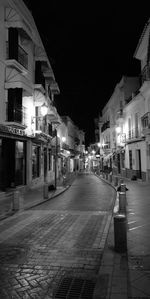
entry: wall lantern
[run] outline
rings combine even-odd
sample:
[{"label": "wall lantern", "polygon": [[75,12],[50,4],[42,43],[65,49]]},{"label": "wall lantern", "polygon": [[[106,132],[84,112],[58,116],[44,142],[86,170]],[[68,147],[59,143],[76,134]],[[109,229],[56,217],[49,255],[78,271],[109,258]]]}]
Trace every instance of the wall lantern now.
[{"label": "wall lantern", "polygon": [[41,107],[41,113],[43,117],[47,114],[48,110],[48,106],[44,103],[43,104]]},{"label": "wall lantern", "polygon": [[118,134],[121,133],[121,127],[119,125],[117,128],[116,126],[116,131]]},{"label": "wall lantern", "polygon": [[62,142],[65,143],[66,141],[66,137],[62,137]]}]

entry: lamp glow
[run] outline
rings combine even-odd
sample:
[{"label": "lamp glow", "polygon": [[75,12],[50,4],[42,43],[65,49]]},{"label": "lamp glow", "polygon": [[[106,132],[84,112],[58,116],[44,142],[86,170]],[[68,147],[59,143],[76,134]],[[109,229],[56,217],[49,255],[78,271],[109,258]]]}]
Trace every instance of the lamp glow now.
[{"label": "lamp glow", "polygon": [[48,106],[44,103],[41,107],[41,113],[43,117],[47,114],[48,108]]},{"label": "lamp glow", "polygon": [[66,141],[66,137],[62,137],[62,142],[65,142]]},{"label": "lamp glow", "polygon": [[119,134],[121,131],[121,127],[117,126],[119,127],[116,127],[116,132]]}]

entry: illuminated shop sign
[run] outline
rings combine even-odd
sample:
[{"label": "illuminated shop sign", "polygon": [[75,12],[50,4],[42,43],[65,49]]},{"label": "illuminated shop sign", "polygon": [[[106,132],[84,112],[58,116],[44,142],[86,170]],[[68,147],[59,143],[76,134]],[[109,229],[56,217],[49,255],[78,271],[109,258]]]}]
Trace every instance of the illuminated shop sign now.
[{"label": "illuminated shop sign", "polygon": [[5,126],[1,124],[0,125],[0,131],[2,132],[9,133],[17,135],[24,136],[25,135],[25,131],[22,129],[17,128],[10,126]]}]

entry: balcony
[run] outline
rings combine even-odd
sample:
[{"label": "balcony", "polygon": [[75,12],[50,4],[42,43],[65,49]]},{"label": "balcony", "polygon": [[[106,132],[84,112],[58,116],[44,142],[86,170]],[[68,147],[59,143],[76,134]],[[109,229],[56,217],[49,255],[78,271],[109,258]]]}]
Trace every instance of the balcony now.
[{"label": "balcony", "polygon": [[101,132],[103,132],[108,128],[110,128],[110,121],[106,121],[102,126],[101,128]]},{"label": "balcony", "polygon": [[143,136],[142,136],[140,131],[138,127],[135,128],[131,130],[128,130],[128,133],[126,135],[126,141],[127,143],[131,143],[143,140]]},{"label": "balcony", "polygon": [[132,101],[132,99],[136,97],[136,94],[137,96],[140,92],[139,88],[133,92],[131,96],[126,99],[125,100],[126,105],[127,104],[131,101]]},{"label": "balcony", "polygon": [[44,95],[45,91],[45,79],[43,75],[41,74],[40,74],[35,77],[35,81],[34,88],[41,91]]},{"label": "balcony", "polygon": [[143,69],[141,75],[141,82],[143,85],[144,81],[150,81],[150,68],[147,64]]},{"label": "balcony", "polygon": [[8,112],[8,108],[7,106],[7,111],[6,116],[7,114],[7,119],[5,123],[5,124],[10,125],[12,125],[23,129],[27,127],[27,108],[23,106],[22,107],[22,108],[15,107],[11,113],[10,115]]},{"label": "balcony", "polygon": [[5,61],[7,66],[11,66],[15,68],[21,72],[26,72],[28,68],[28,55],[24,49],[19,45],[18,46],[18,53],[14,56],[11,55],[11,53],[9,53],[9,44],[10,43],[6,42],[6,61]]},{"label": "balcony", "polygon": [[116,124],[117,124],[119,125],[123,123],[123,111],[121,108],[118,112],[117,110],[116,120]]},{"label": "balcony", "polygon": [[141,118],[142,128],[142,133],[145,135],[150,134],[150,112],[145,113]]},{"label": "balcony", "polygon": [[40,61],[36,61],[35,66],[35,87],[34,85],[35,89],[36,89],[40,90],[44,95],[45,91],[45,78],[42,71],[42,62]]}]

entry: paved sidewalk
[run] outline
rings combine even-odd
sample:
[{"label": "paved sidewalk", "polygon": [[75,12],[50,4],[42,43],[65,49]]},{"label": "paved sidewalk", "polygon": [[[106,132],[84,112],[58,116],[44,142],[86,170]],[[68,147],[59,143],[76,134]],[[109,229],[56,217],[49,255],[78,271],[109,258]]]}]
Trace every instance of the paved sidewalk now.
[{"label": "paved sidewalk", "polygon": [[[57,186],[57,189],[48,192],[48,198],[46,199],[44,198],[43,191],[43,186],[38,187],[36,188],[30,189],[24,193],[24,197],[23,204],[25,210],[27,209],[35,206],[41,204],[46,201],[57,196],[62,193],[69,188],[71,183],[70,184],[68,183],[67,185],[63,186]],[[13,206],[12,199],[12,195],[11,192],[9,196],[9,193],[5,200],[0,200],[0,221],[16,213],[16,211],[13,211],[12,206]]]},{"label": "paved sidewalk", "polygon": [[[101,266],[99,270],[99,277],[93,299],[132,299],[150,299],[150,216],[150,184],[145,182],[137,181],[131,181],[124,178],[124,182],[129,190],[126,192],[127,206],[126,221],[127,219],[127,252],[123,253],[118,253],[115,251],[114,230],[114,217],[112,219],[103,255]],[[113,215],[115,216],[118,211],[118,197],[117,197]]]}]

